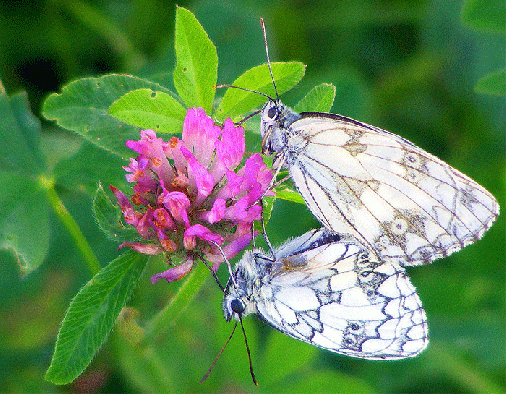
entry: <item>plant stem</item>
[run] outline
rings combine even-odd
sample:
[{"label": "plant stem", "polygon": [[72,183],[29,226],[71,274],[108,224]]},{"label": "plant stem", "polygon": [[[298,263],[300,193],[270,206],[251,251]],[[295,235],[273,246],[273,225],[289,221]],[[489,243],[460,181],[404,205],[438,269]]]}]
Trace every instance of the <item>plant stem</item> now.
[{"label": "plant stem", "polygon": [[437,360],[438,368],[445,371],[446,374],[451,377],[470,392],[483,393],[499,393],[503,392],[500,386],[480,372],[476,365],[473,365],[456,356],[443,346],[436,344],[431,344],[431,351]]},{"label": "plant stem", "polygon": [[92,274],[93,275],[97,274],[100,270],[100,265],[92,249],[80,229],[77,223],[68,211],[58,196],[54,188],[55,181],[42,175],[39,179],[40,183],[46,192],[50,204],[69,232],[74,240],[77,247],[82,253],[86,263]]},{"label": "plant stem", "polygon": [[159,335],[172,326],[173,326],[181,314],[186,308],[198,292],[198,291],[210,274],[205,264],[196,264],[196,266],[188,276],[184,284],[179,289],[172,299],[151,321],[147,326],[140,346],[147,346]]}]

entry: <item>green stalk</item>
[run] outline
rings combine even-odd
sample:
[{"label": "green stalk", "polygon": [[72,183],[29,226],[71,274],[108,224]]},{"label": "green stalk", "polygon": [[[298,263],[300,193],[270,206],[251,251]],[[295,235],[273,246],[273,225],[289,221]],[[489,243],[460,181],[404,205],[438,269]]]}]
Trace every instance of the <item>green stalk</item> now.
[{"label": "green stalk", "polygon": [[114,346],[116,356],[125,374],[137,385],[141,392],[152,392],[169,393],[175,391],[174,383],[168,373],[166,367],[156,351],[152,346],[144,348],[138,346],[138,340],[141,336],[142,329],[137,324],[134,319],[128,319],[118,321],[117,327],[112,334],[112,339]]},{"label": "green stalk", "polygon": [[45,191],[51,206],[73,238],[77,247],[83,255],[86,263],[92,274],[93,275],[97,274],[100,270],[100,265],[92,249],[80,229],[77,223],[67,210],[63,203],[59,198],[54,188],[55,183],[53,179],[48,178],[42,175],[39,179],[40,183]]},{"label": "green stalk", "polygon": [[437,344],[431,344],[431,352],[435,359],[439,369],[445,372],[447,376],[449,376],[470,392],[483,393],[500,393],[504,391],[493,381],[487,378],[484,374],[479,372],[479,367],[471,364],[467,362],[462,358],[457,357],[444,347]]},{"label": "green stalk", "polygon": [[204,264],[197,264],[188,276],[185,282],[167,305],[151,321],[147,326],[143,338],[141,342],[141,346],[147,346],[158,336],[175,324],[178,318],[194,298],[209,275],[209,271]]}]

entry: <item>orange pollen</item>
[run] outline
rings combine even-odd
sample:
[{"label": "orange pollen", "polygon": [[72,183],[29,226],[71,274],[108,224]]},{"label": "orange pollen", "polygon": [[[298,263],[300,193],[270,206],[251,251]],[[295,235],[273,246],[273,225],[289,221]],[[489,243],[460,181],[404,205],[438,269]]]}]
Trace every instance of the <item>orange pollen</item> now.
[{"label": "orange pollen", "polygon": [[161,245],[167,252],[172,253],[178,250],[177,244],[172,240],[170,239],[160,241]]},{"label": "orange pollen", "polygon": [[172,149],[176,148],[179,140],[177,137],[172,137],[169,141],[170,146]]},{"label": "orange pollen", "polygon": [[159,158],[155,157],[153,157],[152,160],[153,165],[157,167],[161,165],[162,163],[162,162]]},{"label": "orange pollen", "polygon": [[137,194],[133,194],[135,195],[132,195],[131,199],[134,204],[137,205],[137,206],[142,204],[140,196]]},{"label": "orange pollen", "polygon": [[174,187],[179,188],[183,188],[187,183],[185,179],[183,178],[177,177],[175,178],[174,178],[171,184]]},{"label": "orange pollen", "polygon": [[136,170],[133,174],[133,177],[135,181],[136,181],[144,176],[144,171],[139,169],[140,170]]},{"label": "orange pollen", "polygon": [[165,227],[169,226],[167,225],[169,224],[164,215],[158,214],[156,216],[156,222],[160,224],[160,226]]}]

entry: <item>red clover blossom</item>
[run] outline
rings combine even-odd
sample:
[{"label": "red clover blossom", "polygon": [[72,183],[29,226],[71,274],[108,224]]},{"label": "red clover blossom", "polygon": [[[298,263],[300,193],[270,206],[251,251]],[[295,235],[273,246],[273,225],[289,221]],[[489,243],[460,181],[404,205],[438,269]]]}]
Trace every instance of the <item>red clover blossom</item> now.
[{"label": "red clover blossom", "polygon": [[204,258],[212,264],[215,271],[224,259],[216,244],[220,245],[227,258],[231,258],[248,245],[252,237],[251,224],[261,218],[261,206],[256,203],[266,191],[272,178],[272,173],[266,166],[258,153],[252,154],[238,171],[234,172],[241,162],[245,151],[244,129],[227,118],[222,129],[200,108],[188,109],[183,125],[182,140],[174,136],[166,143],[151,130],[143,130],[139,141],[127,141],[126,145],[139,154],[136,159],[131,158],[129,166],[122,167],[129,173],[125,176],[128,182],[134,183],[133,195],[129,198],[117,188],[110,186],[117,199],[126,223],[133,225],[144,240],[140,242],[124,242],[120,247],[127,246],[143,254],[152,255],[163,253],[180,255],[186,262],[156,275],[150,280],[154,283],[161,278],[171,281],[180,279],[191,270],[195,259]]}]

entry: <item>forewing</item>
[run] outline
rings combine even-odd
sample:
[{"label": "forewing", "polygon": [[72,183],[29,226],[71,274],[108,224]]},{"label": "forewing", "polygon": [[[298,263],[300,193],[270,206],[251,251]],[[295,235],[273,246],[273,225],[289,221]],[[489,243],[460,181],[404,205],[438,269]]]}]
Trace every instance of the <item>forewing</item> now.
[{"label": "forewing", "polygon": [[499,210],[497,202],[491,194],[471,179],[429,153],[400,137],[375,127],[336,115],[320,114],[306,114],[292,125],[287,150],[283,153],[294,182],[313,214],[328,228],[339,233],[353,233],[386,261],[403,265],[415,265],[429,262],[448,255],[479,239],[497,217]]},{"label": "forewing", "polygon": [[344,241],[325,245],[284,259],[284,264],[271,279],[269,283],[262,286],[256,299],[256,305],[261,318],[283,333],[321,348],[355,357],[371,359],[395,359],[415,356],[425,348],[428,343],[426,317],[415,289],[411,284],[402,267],[374,261],[360,245]]}]

